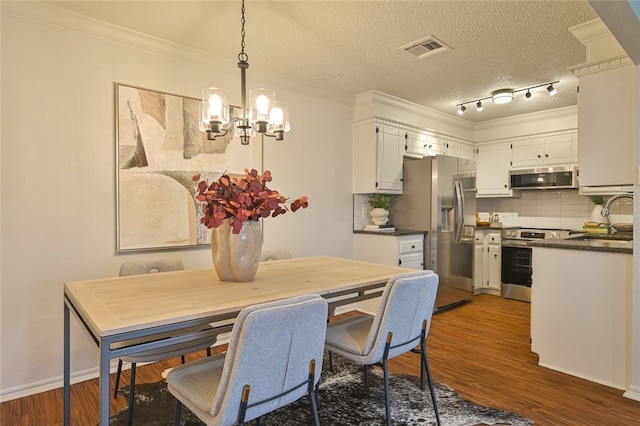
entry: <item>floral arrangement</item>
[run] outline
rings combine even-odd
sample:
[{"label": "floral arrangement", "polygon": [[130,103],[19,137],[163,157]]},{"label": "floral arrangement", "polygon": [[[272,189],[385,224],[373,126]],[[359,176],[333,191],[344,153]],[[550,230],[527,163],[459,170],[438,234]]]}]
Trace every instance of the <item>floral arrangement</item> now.
[{"label": "floral arrangement", "polygon": [[[271,171],[266,170],[261,177],[255,169],[244,169],[245,178],[232,177],[225,172],[218,180],[208,184],[206,180],[200,180],[201,174],[193,176],[193,181],[198,182],[197,187],[196,199],[202,203],[203,216],[200,221],[208,228],[216,228],[223,224],[225,219],[230,218],[234,234],[239,234],[244,222],[251,220],[256,221],[261,218],[274,217],[285,213],[289,210],[286,205],[287,198],[278,192],[267,187],[267,183],[272,181]],[[296,212],[299,208],[308,208],[308,199],[305,195],[290,203],[291,212]]]}]

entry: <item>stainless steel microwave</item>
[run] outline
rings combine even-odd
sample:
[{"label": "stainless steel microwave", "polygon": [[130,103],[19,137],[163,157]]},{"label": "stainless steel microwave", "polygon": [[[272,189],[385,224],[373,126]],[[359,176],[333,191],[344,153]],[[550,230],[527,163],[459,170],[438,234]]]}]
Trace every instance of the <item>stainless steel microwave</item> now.
[{"label": "stainless steel microwave", "polygon": [[574,164],[570,166],[564,166],[542,167],[518,170],[512,170],[509,172],[511,189],[523,190],[536,189],[565,189],[578,188],[577,177],[577,168]]}]

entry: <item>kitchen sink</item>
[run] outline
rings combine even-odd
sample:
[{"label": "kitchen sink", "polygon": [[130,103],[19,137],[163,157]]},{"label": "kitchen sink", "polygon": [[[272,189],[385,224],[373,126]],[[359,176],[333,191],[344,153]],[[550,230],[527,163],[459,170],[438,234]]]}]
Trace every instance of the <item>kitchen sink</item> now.
[{"label": "kitchen sink", "polygon": [[633,241],[633,233],[622,233],[625,235],[619,235],[619,233],[615,233],[610,235],[595,235],[581,234],[576,236],[572,236],[565,238],[565,240],[574,241],[584,241],[612,243],[615,242],[626,242]]}]

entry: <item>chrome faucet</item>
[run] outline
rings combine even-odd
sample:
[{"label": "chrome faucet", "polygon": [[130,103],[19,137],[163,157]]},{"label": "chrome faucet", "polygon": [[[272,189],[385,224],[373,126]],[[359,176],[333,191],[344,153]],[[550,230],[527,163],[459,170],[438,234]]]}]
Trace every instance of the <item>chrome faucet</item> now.
[{"label": "chrome faucet", "polygon": [[628,198],[632,200],[633,200],[633,194],[631,193],[621,193],[615,195],[608,199],[603,208],[601,214],[604,217],[608,220],[609,212],[610,214],[610,209],[614,201],[615,201],[621,198]]}]

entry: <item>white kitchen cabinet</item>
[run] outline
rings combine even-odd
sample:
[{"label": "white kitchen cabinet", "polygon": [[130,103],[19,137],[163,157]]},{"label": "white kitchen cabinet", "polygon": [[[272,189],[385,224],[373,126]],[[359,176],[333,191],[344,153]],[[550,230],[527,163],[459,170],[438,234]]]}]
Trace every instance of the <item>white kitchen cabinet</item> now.
[{"label": "white kitchen cabinet", "polygon": [[509,173],[511,157],[511,151],[509,142],[501,142],[482,145],[477,148],[477,175],[476,179],[477,189],[477,197],[499,197],[512,196],[513,192],[509,188]]},{"label": "white kitchen cabinet", "polygon": [[473,145],[455,141],[447,141],[447,155],[459,158],[476,161],[475,147]]},{"label": "white kitchen cabinet", "polygon": [[354,162],[353,187],[354,193],[379,193],[402,194],[402,174],[403,156],[405,149],[404,138],[405,132],[390,125],[384,125],[372,120],[354,124]]},{"label": "white kitchen cabinet", "polygon": [[424,234],[419,234],[403,235],[399,236],[393,235],[382,235],[362,233],[357,233],[354,235],[355,243],[355,259],[358,260],[413,269],[424,269]]},{"label": "white kitchen cabinet", "polygon": [[411,131],[407,131],[405,134],[405,150],[404,155],[408,157],[421,158],[426,155],[427,143],[427,135],[423,133]]},{"label": "white kitchen cabinet", "polygon": [[532,247],[531,327],[532,351],[539,355],[539,365],[619,389],[627,389],[632,355],[631,348],[632,308],[629,297],[633,282],[633,254],[556,248]]},{"label": "white kitchen cabinet", "polygon": [[487,293],[495,295],[500,295],[501,287],[501,233],[492,228],[484,229],[479,228],[475,230],[474,241],[475,246],[474,255],[474,290],[476,294],[481,293]]},{"label": "white kitchen cabinet", "polygon": [[514,141],[510,143],[511,149],[511,168],[517,168],[538,167],[543,166],[576,164],[578,161],[578,139],[576,133],[569,133],[565,134],[533,138],[525,140]]},{"label": "white kitchen cabinet", "polygon": [[441,155],[447,155],[447,144],[445,140],[440,137],[435,136],[431,135],[427,135],[426,155],[430,156]]},{"label": "white kitchen cabinet", "polygon": [[578,77],[579,88],[578,101],[579,165],[579,186],[618,186],[634,184],[634,128],[637,117],[635,101],[636,91],[635,68],[628,58],[619,58],[585,65],[573,70]]}]

